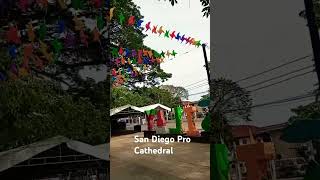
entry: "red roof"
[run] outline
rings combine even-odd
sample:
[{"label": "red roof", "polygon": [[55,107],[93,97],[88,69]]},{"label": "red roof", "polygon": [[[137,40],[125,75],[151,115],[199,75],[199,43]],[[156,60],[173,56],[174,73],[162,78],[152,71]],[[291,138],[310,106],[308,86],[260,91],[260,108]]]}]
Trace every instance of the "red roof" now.
[{"label": "red roof", "polygon": [[258,127],[249,125],[239,125],[231,126],[232,130],[232,133],[235,138],[249,137],[250,135],[249,130],[250,128],[253,136],[259,134],[276,130],[280,130],[285,128],[286,126],[287,128],[288,123],[280,123],[282,124],[277,124],[269,126],[262,127]]},{"label": "red roof", "polygon": [[259,127],[247,125],[238,125],[236,126],[231,126],[232,130],[232,133],[235,138],[248,137],[250,136],[249,129],[251,129],[252,135],[256,135],[258,128]]}]

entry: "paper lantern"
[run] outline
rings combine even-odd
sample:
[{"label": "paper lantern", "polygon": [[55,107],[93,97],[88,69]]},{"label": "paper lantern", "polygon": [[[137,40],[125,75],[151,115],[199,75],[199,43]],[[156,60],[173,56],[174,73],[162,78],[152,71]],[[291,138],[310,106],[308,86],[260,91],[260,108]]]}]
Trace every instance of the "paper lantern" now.
[{"label": "paper lantern", "polygon": [[31,21],[29,24],[28,22],[27,29],[27,33],[29,41],[34,42],[35,38],[34,28],[33,27]]},{"label": "paper lantern", "polygon": [[96,28],[94,28],[93,33],[93,41],[96,42],[100,42],[100,33],[98,29]]},{"label": "paper lantern", "polygon": [[148,56],[148,50],[143,49],[142,52],[143,52],[143,56]]},{"label": "paper lantern", "polygon": [[169,32],[170,31],[166,30],[164,36],[165,37],[169,38]]},{"label": "paper lantern", "polygon": [[80,40],[82,44],[84,44],[87,48],[88,46],[88,37],[82,29],[80,32]]},{"label": "paper lantern", "polygon": [[136,25],[139,29],[144,21],[141,19],[137,21]]},{"label": "paper lantern", "polygon": [[18,50],[16,46],[15,45],[11,45],[13,46],[10,46],[9,50],[9,54],[11,57],[11,58],[15,59],[17,56]]},{"label": "paper lantern", "polygon": [[154,49],[153,54],[153,55],[155,58],[159,58],[160,56],[160,54],[156,51]]},{"label": "paper lantern", "polygon": [[35,62],[34,62],[37,69],[38,69],[42,71],[44,68],[43,60],[39,57],[37,56],[35,56]]},{"label": "paper lantern", "polygon": [[59,40],[55,38],[52,43],[52,46],[55,53],[56,54],[58,55],[61,54],[61,50],[63,49],[63,45],[62,44]]},{"label": "paper lantern", "polygon": [[200,47],[202,45],[200,40],[199,40],[194,43],[196,43],[196,47]]},{"label": "paper lantern", "polygon": [[75,46],[76,40],[75,36],[73,34],[69,33],[68,32],[64,41],[64,44],[66,48],[70,48]]},{"label": "paper lantern", "polygon": [[111,53],[113,57],[118,57],[119,53],[118,49],[113,47],[110,48],[112,49]]},{"label": "paper lantern", "polygon": [[119,49],[119,55],[122,56],[124,52],[123,48],[121,46]]},{"label": "paper lantern", "polygon": [[13,64],[10,65],[10,72],[14,74],[14,75],[18,75],[18,72],[17,65],[13,63]]},{"label": "paper lantern", "polygon": [[185,35],[184,35],[180,38],[181,42],[182,43],[185,39]]},{"label": "paper lantern", "polygon": [[169,58],[171,54],[168,50],[166,54],[168,58]]},{"label": "paper lantern", "polygon": [[41,23],[40,25],[39,32],[39,38],[42,42],[44,40],[47,32],[47,28],[45,23]]},{"label": "paper lantern", "polygon": [[134,64],[137,64],[137,62],[136,58],[132,58],[132,62],[130,63]]},{"label": "paper lantern", "polygon": [[109,18],[110,16],[109,20],[111,21],[114,15],[114,13],[115,7],[114,7],[110,9],[109,14]]},{"label": "paper lantern", "polygon": [[158,31],[159,37],[163,32],[164,34],[163,26],[161,26]]},{"label": "paper lantern", "polygon": [[151,22],[149,22],[145,25],[146,29],[146,32],[151,29],[150,25],[151,27]]},{"label": "paper lantern", "polygon": [[59,20],[58,23],[58,33],[63,33],[65,30],[65,22],[63,20]]},{"label": "paper lantern", "polygon": [[105,26],[104,21],[102,16],[98,16],[96,20],[97,22],[97,26],[99,30],[102,30],[104,27]]},{"label": "paper lantern", "polygon": [[190,38],[189,36],[186,40],[185,38],[186,44],[190,43],[191,36]]},{"label": "paper lantern", "polygon": [[119,16],[119,21],[120,25],[124,25],[123,24],[125,20],[125,18],[122,12],[121,12]]},{"label": "paper lantern", "polygon": [[179,41],[181,37],[179,32],[178,34],[177,34],[175,39]]},{"label": "paper lantern", "polygon": [[130,57],[130,49],[126,48],[125,52],[125,56],[128,57]]},{"label": "paper lantern", "polygon": [[152,33],[158,34],[157,33],[157,26],[153,26]]},{"label": "paper lantern", "polygon": [[171,39],[172,39],[176,37],[175,32],[174,30],[170,35]]},{"label": "paper lantern", "polygon": [[131,53],[131,57],[136,57],[137,55],[137,54],[136,50],[132,50]]},{"label": "paper lantern", "polygon": [[48,61],[50,64],[53,60],[53,55],[52,53],[48,53],[48,49],[47,51],[48,47],[47,44],[43,43],[45,42],[40,41],[40,51]]},{"label": "paper lantern", "polygon": [[124,65],[125,63],[125,59],[122,55],[121,60],[121,64]]},{"label": "paper lantern", "polygon": [[73,20],[75,24],[75,29],[76,31],[80,31],[84,29],[85,25],[83,21],[77,17],[74,17]]},{"label": "paper lantern", "polygon": [[171,54],[171,55],[175,57],[177,54],[174,50],[173,50]]},{"label": "paper lantern", "polygon": [[189,44],[193,45],[195,40],[194,38],[191,38],[189,42]]},{"label": "paper lantern", "polygon": [[10,43],[20,44],[21,42],[20,37],[18,32],[18,28],[15,26],[11,26],[8,31],[7,34],[7,42]]},{"label": "paper lantern", "polygon": [[149,64],[149,58],[148,57],[144,57],[143,60],[144,65],[145,64]]},{"label": "paper lantern", "polygon": [[115,69],[113,67],[112,72],[112,76],[117,76],[117,73]]},{"label": "paper lantern", "polygon": [[33,48],[32,44],[29,44],[25,46],[23,52],[24,53],[23,58],[23,66],[27,68],[28,68],[29,64],[29,61],[33,53]]},{"label": "paper lantern", "polygon": [[128,20],[128,25],[131,26],[135,24],[135,17],[134,16],[130,16],[130,18]]},{"label": "paper lantern", "polygon": [[143,54],[142,50],[139,50],[138,53],[138,64],[142,64],[143,63],[142,58],[142,52]]},{"label": "paper lantern", "polygon": [[162,51],[160,55],[161,57],[165,58],[165,52]]},{"label": "paper lantern", "polygon": [[118,58],[116,60],[116,65],[120,64],[121,61],[120,60],[122,59]]}]

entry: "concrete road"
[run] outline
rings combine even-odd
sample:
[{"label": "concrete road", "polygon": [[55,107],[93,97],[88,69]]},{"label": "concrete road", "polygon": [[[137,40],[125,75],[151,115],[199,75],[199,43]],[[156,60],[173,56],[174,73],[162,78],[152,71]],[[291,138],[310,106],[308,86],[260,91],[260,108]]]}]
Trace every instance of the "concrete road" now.
[{"label": "concrete road", "polygon": [[[155,143],[134,143],[134,136],[138,135],[143,138],[143,133],[138,133],[116,137],[111,138],[111,179],[114,180],[183,180],[209,180],[210,173],[209,172],[209,144],[189,143],[175,143],[167,145]],[[137,145],[141,148],[146,147],[154,148],[163,147],[174,147],[174,155],[137,155],[134,153],[134,149]]]}]

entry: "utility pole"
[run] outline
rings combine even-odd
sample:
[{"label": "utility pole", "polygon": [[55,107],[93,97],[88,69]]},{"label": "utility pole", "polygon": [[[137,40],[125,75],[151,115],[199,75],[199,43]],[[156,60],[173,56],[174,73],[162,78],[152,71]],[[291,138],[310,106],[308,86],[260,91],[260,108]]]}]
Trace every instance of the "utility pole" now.
[{"label": "utility pole", "polygon": [[318,101],[318,97],[320,88],[319,81],[320,83],[320,41],[318,28],[316,22],[315,13],[314,11],[313,0],[304,0],[305,6],[306,17],[309,30],[310,34],[311,41],[313,52],[314,59],[316,72],[317,73],[318,83],[318,91],[316,97],[316,101]]},{"label": "utility pole", "polygon": [[206,70],[208,79],[209,86],[209,88],[211,83],[210,74],[210,70],[209,63],[207,57],[206,48],[206,44],[202,44],[203,51],[205,63]]}]

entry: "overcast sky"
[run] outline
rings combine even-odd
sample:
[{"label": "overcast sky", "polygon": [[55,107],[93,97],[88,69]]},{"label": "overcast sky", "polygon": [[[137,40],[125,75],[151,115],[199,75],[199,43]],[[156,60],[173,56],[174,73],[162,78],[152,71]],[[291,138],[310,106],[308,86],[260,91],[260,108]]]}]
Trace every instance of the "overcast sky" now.
[{"label": "overcast sky", "polygon": [[[220,0],[215,0],[212,17],[211,28],[212,44],[214,51],[211,58],[213,62],[211,69],[214,77],[225,77],[236,81],[237,80],[276,66],[289,61],[295,58],[307,55],[312,52],[308,30],[306,26],[306,21],[298,16],[299,12],[304,9],[303,0]],[[259,104],[302,94],[315,89],[316,77],[315,73],[312,73],[256,92],[252,94],[254,100],[254,104]],[[288,103],[275,106],[270,106],[253,109],[253,116],[254,124],[261,126],[281,123],[287,121],[291,114],[290,109],[301,104],[311,103],[310,101]],[[313,64],[310,58],[269,73],[257,78],[239,83],[243,87],[288,72]],[[283,78],[270,82],[271,83],[287,78]],[[309,71],[309,70],[298,72],[297,74]],[[254,87],[257,88],[268,84]]]},{"label": "overcast sky", "polygon": [[[199,0],[179,0],[177,4],[173,7],[171,6],[170,2],[162,0],[133,0],[133,2],[140,6],[140,12],[144,17],[144,21],[147,22],[151,21],[151,25],[158,25],[158,27],[163,26],[165,30],[174,30],[182,35],[193,36],[196,40],[200,39],[204,43],[210,44],[210,18],[203,17],[201,4]],[[203,52],[201,47],[197,48],[194,46],[182,44],[176,40],[173,40],[156,35],[147,33],[144,44],[158,51],[174,50],[178,53],[176,58],[167,61],[161,65],[165,72],[172,73],[173,77],[168,81],[164,83],[177,86],[181,86],[185,87],[189,90],[189,94],[194,94],[208,90],[208,85],[206,85],[206,71],[204,67],[204,59]],[[190,100],[199,100],[204,93],[190,96]],[[209,57],[211,56],[208,48],[207,52]],[[192,86],[188,86],[196,82],[200,82]]]}]

